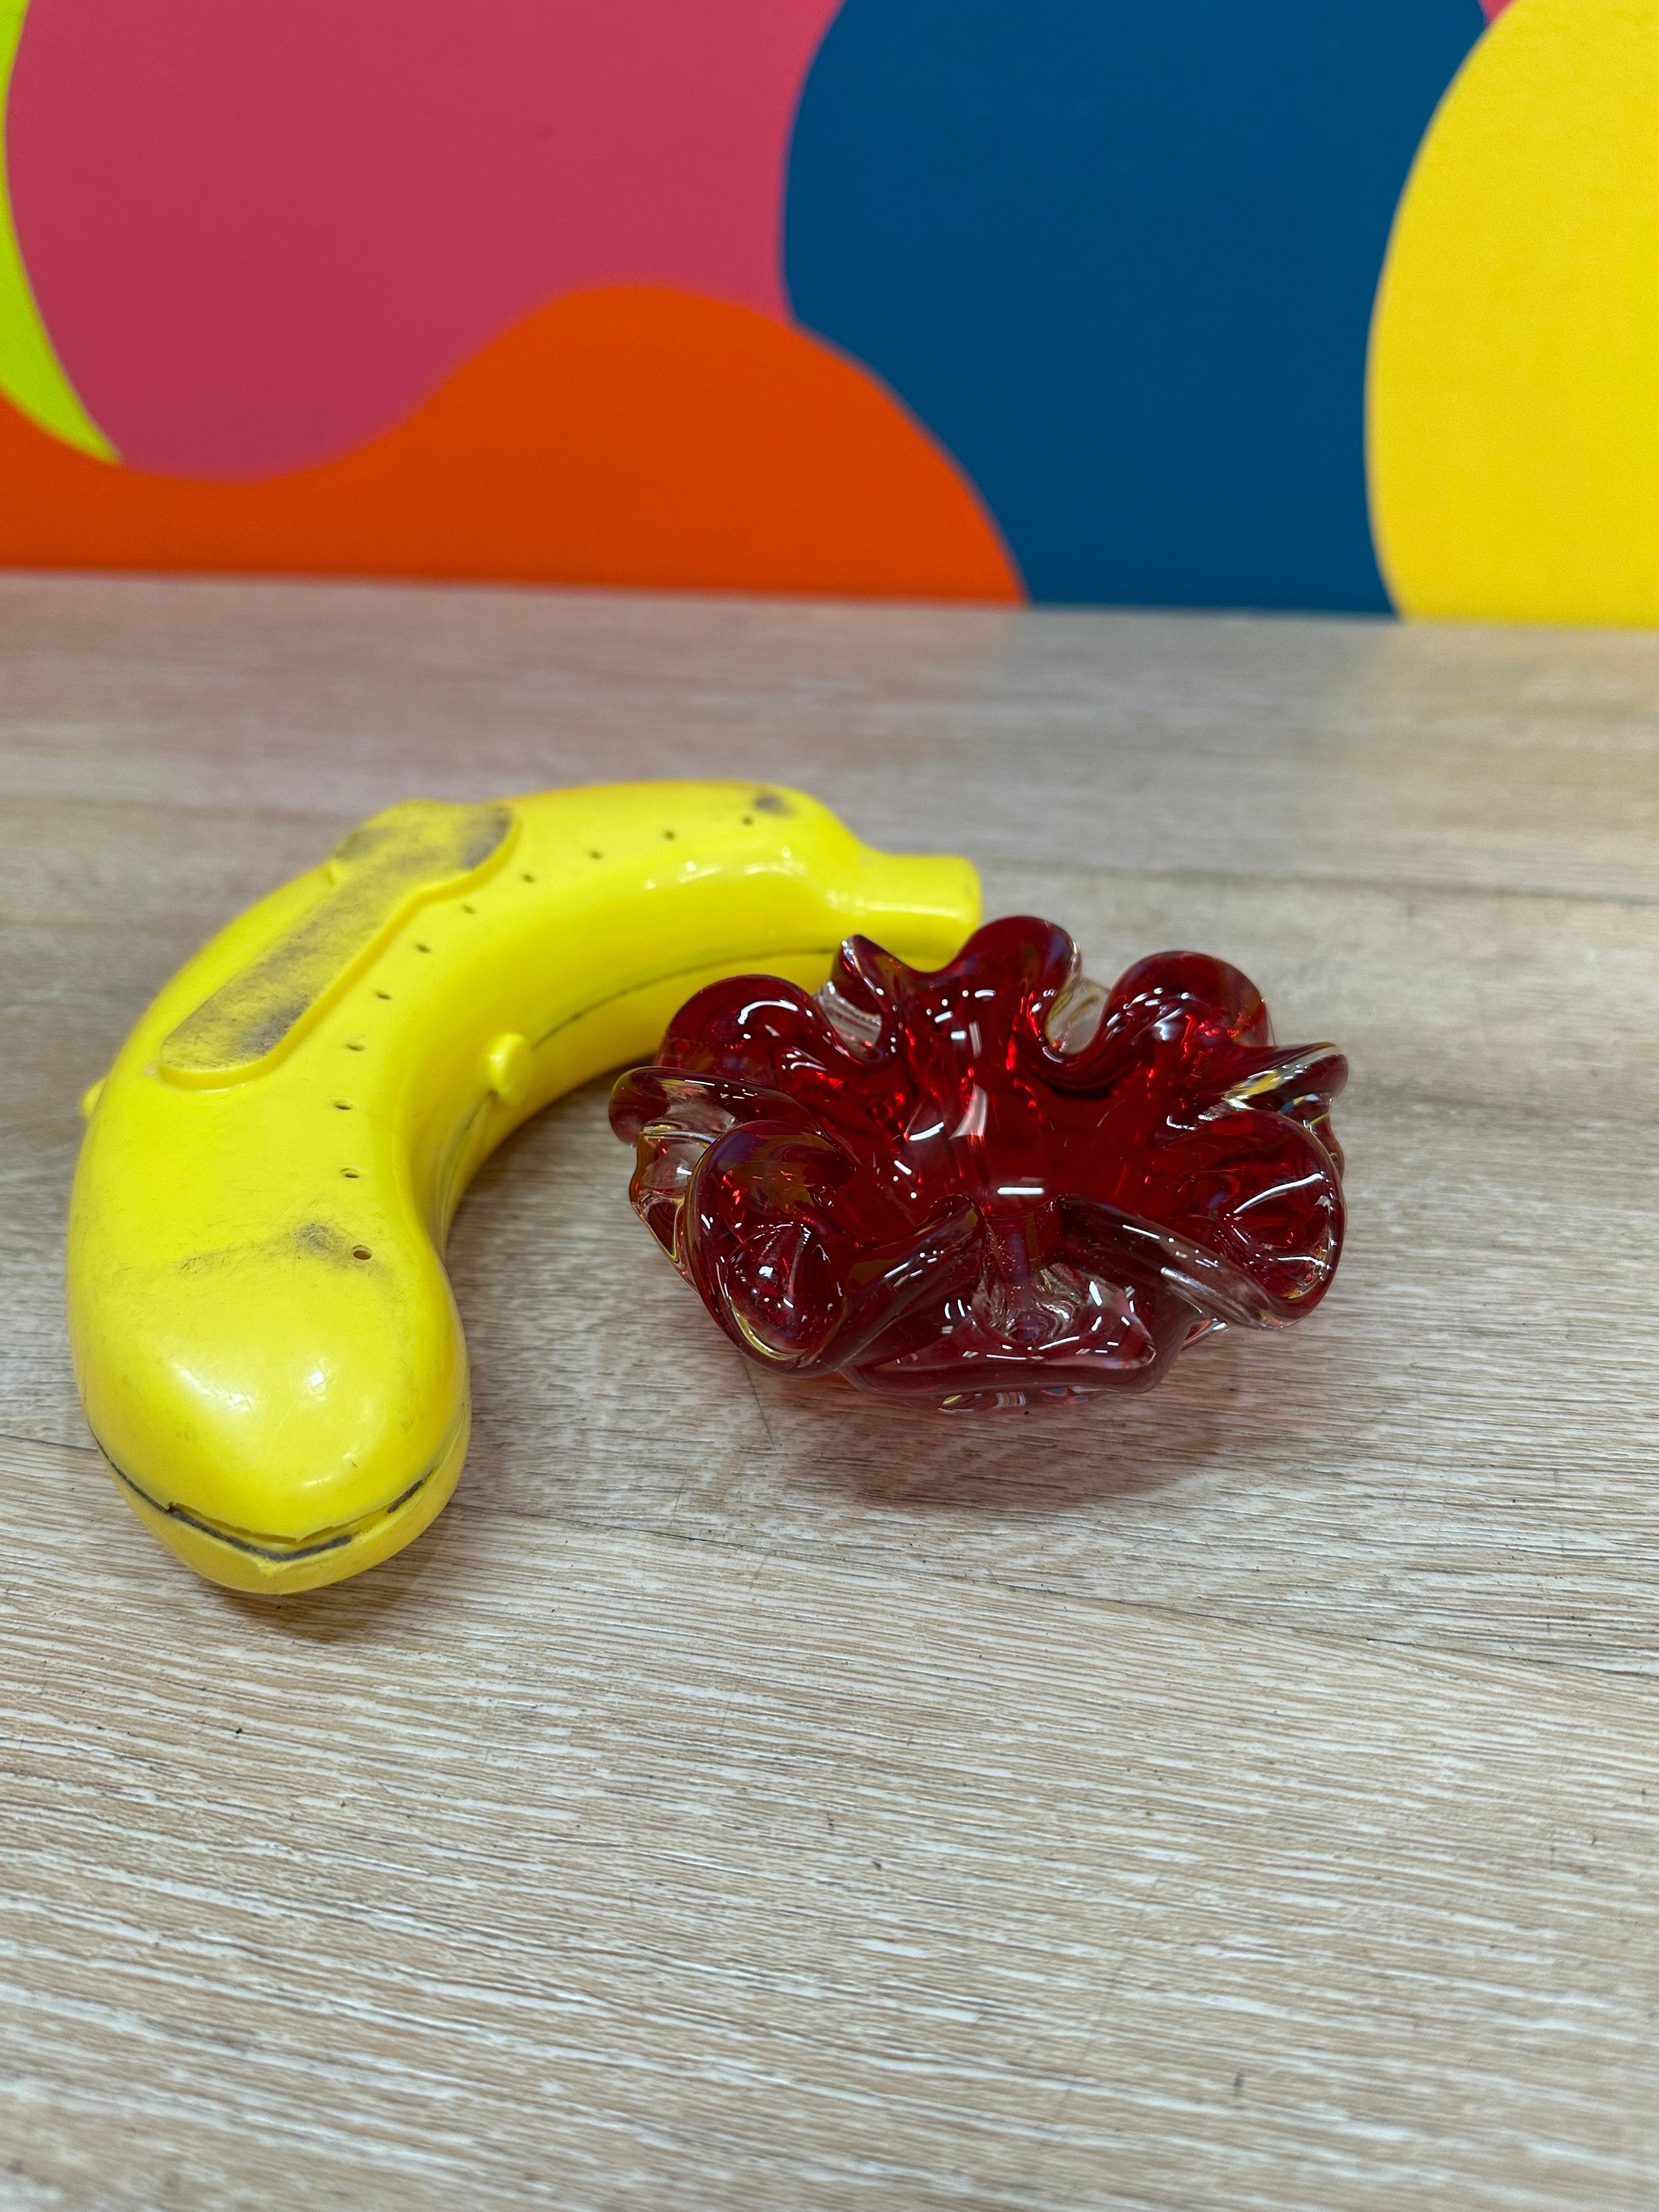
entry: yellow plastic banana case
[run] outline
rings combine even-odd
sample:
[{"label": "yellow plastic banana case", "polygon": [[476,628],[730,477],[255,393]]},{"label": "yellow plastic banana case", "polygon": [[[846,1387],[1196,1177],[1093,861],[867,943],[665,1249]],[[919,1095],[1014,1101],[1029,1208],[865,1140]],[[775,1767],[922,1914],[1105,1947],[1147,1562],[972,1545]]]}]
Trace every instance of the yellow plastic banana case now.
[{"label": "yellow plastic banana case", "polygon": [[428,1525],[452,1492],[468,1445],[467,1353],[441,1257],[459,1195],[484,1158],[516,1125],[574,1085],[651,1054],[678,1005],[710,980],[759,967],[815,988],[841,939],[860,930],[925,967],[950,958],[978,919],[978,884],[963,860],[888,856],[865,847],[817,802],[793,791],[743,784],[674,783],[556,791],[495,804],[410,801],[362,824],[323,865],[265,898],[216,937],[163,989],[89,1099],[68,1233],[68,1299],[77,1381],[92,1431],[138,1516],[202,1575],[242,1591],[293,1592],[342,1579],[392,1554]]}]

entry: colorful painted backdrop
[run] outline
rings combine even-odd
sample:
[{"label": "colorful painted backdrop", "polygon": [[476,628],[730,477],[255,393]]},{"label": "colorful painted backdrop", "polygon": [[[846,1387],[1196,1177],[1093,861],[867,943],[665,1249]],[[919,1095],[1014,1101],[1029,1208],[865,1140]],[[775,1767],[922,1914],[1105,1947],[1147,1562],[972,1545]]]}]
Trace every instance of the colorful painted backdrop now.
[{"label": "colorful painted backdrop", "polygon": [[1659,611],[1659,0],[0,0],[5,191],[0,198],[0,562],[348,573],[1650,622]]}]

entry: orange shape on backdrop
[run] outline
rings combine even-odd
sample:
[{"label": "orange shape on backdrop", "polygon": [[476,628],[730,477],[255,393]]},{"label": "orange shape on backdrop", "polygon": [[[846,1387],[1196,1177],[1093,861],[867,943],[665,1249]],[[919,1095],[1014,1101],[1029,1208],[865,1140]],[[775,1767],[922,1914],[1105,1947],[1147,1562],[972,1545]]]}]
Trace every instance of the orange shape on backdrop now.
[{"label": "orange shape on backdrop", "polygon": [[0,565],[401,576],[1011,600],[1024,597],[1018,574],[976,493],[957,466],[874,378],[819,342],[750,309],[660,288],[617,286],[556,300],[489,345],[400,426],[353,453],[319,467],[252,483],[153,477],[95,460],[62,445],[0,402]]}]

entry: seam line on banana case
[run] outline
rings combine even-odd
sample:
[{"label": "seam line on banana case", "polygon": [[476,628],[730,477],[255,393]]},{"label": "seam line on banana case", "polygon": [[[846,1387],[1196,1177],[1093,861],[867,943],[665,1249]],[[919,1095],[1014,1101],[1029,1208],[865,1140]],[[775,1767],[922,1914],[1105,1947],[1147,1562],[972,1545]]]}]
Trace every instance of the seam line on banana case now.
[{"label": "seam line on banana case", "polygon": [[[628,987],[558,1020],[535,1037],[532,1048],[538,1049],[559,1032],[612,1005],[645,991],[662,988],[695,975],[705,975],[724,964],[717,960],[700,963],[665,976],[656,977]],[[836,948],[814,945],[779,948],[762,957],[775,960],[807,958],[832,958]],[[770,972],[758,967],[754,973]]]},{"label": "seam line on banana case", "polygon": [[[175,1504],[163,1504],[129,1474],[99,1441],[98,1450],[116,1477],[154,1511],[176,1520],[239,1552],[282,1563],[306,1559],[350,1545],[362,1531],[345,1530],[298,1547],[262,1544],[251,1538],[237,1535]],[[400,1510],[434,1478],[453,1444],[453,1434],[430,1466],[385,1507],[372,1510],[367,1519],[373,1520],[390,1516]]]}]

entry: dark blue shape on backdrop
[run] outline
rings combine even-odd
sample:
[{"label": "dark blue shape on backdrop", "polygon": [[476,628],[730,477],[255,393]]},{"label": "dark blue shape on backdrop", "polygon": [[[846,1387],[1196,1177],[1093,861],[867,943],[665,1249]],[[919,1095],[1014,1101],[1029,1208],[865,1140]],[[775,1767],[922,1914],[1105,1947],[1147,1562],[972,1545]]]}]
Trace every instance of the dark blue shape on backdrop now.
[{"label": "dark blue shape on backdrop", "polygon": [[1387,609],[1368,523],[1364,453],[1364,377],[1370,316],[1393,213],[1433,109],[1485,24],[1477,0],[850,0],[827,36],[805,88],[792,150],[787,206],[786,274],[799,320],[875,369],[946,446],[979,485],[1037,599],[1345,610]]}]

